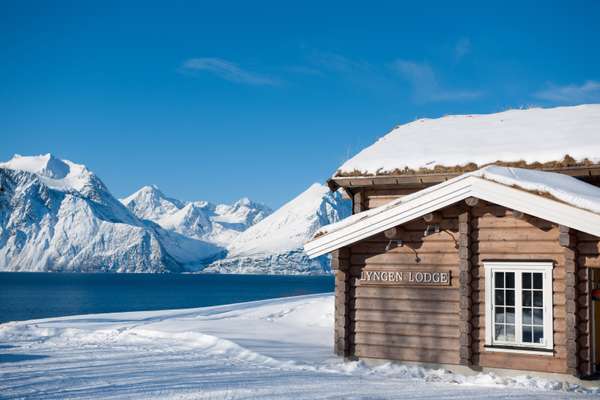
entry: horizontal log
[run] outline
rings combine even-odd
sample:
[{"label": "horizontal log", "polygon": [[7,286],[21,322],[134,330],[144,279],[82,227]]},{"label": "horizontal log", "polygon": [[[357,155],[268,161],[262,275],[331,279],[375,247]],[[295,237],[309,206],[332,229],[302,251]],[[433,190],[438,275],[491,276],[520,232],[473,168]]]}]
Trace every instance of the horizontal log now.
[{"label": "horizontal log", "polygon": [[393,187],[395,188],[379,189],[381,188],[373,189],[368,189],[364,191],[366,198],[385,196],[397,196],[409,194],[414,193],[416,189]]},{"label": "horizontal log", "polygon": [[558,242],[559,231],[557,227],[549,230],[542,230],[531,227],[526,227],[524,228],[513,228],[509,229],[499,228],[484,228],[474,229],[471,235],[474,240],[483,241],[527,241],[531,240],[536,241],[547,241]]},{"label": "horizontal log", "polygon": [[[417,219],[402,225],[403,229],[407,231],[419,231],[423,232],[429,224],[422,219]],[[441,230],[445,230],[458,231],[458,218],[443,218],[439,224]]]},{"label": "horizontal log", "polygon": [[[486,216],[474,218],[472,223],[474,227],[481,228],[524,228],[526,227],[540,229],[551,229],[557,226],[551,222],[537,219],[522,219],[514,218],[509,216],[505,217]],[[479,209],[474,209],[475,211]]]},{"label": "horizontal log", "polygon": [[356,287],[355,292],[356,297],[365,298],[376,298],[387,299],[404,300],[408,299],[426,301],[451,301],[458,302],[459,298],[459,294],[458,290],[441,290],[437,288],[413,287],[384,287],[364,286],[362,287]]},{"label": "horizontal log", "polygon": [[357,298],[354,305],[351,309],[373,310],[384,311],[422,312],[433,313],[431,314],[446,313],[458,313],[459,309],[459,303],[447,301],[442,302],[438,301],[426,301],[404,300],[376,299],[366,298]]},{"label": "horizontal log", "polygon": [[474,356],[474,360],[480,367],[499,368],[512,368],[522,370],[541,371],[545,372],[566,373],[566,364],[565,360],[546,356],[523,355],[512,353],[490,352],[484,352]]},{"label": "horizontal log", "polygon": [[459,363],[458,351],[440,350],[434,350],[407,348],[387,346],[367,345],[356,345],[355,355],[359,357],[385,359],[403,361],[410,361],[430,363],[457,364]]},{"label": "horizontal log", "polygon": [[472,246],[472,251],[481,254],[493,254],[498,253],[507,254],[505,253],[520,254],[543,253],[548,257],[554,254],[562,254],[564,250],[558,243],[557,241],[505,241],[499,240],[501,241],[480,241]]},{"label": "horizontal log", "polygon": [[388,334],[366,333],[359,332],[354,335],[353,342],[358,345],[372,345],[395,346],[405,348],[440,350],[457,349],[459,348],[459,338],[449,338],[418,336],[405,336]]},{"label": "horizontal log", "polygon": [[446,234],[446,241],[403,241],[401,245],[397,245],[397,243],[393,242],[393,246],[387,250],[386,249],[389,243],[389,239],[387,242],[370,242],[358,243],[352,246],[352,253],[357,255],[385,253],[390,254],[400,254],[404,253],[409,254],[414,254],[415,251],[420,254],[425,253],[457,253],[456,243]]},{"label": "horizontal log", "polygon": [[[419,324],[424,322],[424,315],[419,312],[387,311],[374,310],[358,309],[350,315],[351,320],[356,322],[363,321],[367,321],[391,323]],[[438,326],[449,326],[447,325],[458,326],[459,318],[458,314],[438,314],[433,318],[427,318],[427,325]]]},{"label": "horizontal log", "polygon": [[368,255],[352,255],[351,262],[354,265],[362,265],[370,263],[379,264],[403,264],[407,265],[414,264],[454,265],[457,265],[459,260],[458,253],[432,253],[416,254],[406,252],[408,253],[391,253]]},{"label": "horizontal log", "polygon": [[459,338],[459,331],[457,326],[447,325],[436,325],[430,324],[425,321],[419,324],[395,323],[368,321],[357,321],[355,324],[355,332],[368,333],[389,334],[393,335],[411,336],[443,337],[441,338]]},{"label": "horizontal log", "polygon": [[369,197],[367,201],[367,205],[368,209],[376,208],[389,203],[403,196],[399,196],[395,195],[397,196],[387,196]]},{"label": "horizontal log", "polygon": [[[397,237],[407,242],[454,242],[452,238],[449,233],[445,231],[441,231],[438,233],[432,233],[428,236],[424,236],[424,230],[410,231],[403,229],[402,233]],[[360,241],[361,244],[366,243],[380,243],[384,245],[384,246],[388,244],[390,239],[387,238],[382,234],[378,235],[375,235]],[[458,236],[458,232],[450,232],[456,237]]]}]

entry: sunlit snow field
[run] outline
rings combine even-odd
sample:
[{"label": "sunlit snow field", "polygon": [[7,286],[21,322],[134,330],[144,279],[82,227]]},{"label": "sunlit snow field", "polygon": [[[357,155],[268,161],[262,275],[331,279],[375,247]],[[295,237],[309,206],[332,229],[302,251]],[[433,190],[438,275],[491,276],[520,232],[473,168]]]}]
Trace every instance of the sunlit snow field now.
[{"label": "sunlit snow field", "polygon": [[344,362],[332,353],[333,317],[333,295],[327,294],[182,310],[101,314],[0,324],[0,397],[4,399],[25,398],[61,399],[72,398],[248,399],[314,399],[331,398],[366,399],[411,398],[415,399],[466,398],[557,399],[590,398],[600,396],[600,391],[562,382],[526,377],[504,378],[489,373],[466,377],[443,371],[388,364],[371,368],[360,362]]}]

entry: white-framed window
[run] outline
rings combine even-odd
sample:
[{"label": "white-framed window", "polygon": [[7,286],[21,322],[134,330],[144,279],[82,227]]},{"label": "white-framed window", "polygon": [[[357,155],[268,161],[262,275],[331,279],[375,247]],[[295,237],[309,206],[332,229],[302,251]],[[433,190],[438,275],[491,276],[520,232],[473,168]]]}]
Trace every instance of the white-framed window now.
[{"label": "white-framed window", "polygon": [[485,274],[485,283],[486,347],[501,349],[553,350],[552,280],[552,272],[553,264],[549,262],[484,262]]}]

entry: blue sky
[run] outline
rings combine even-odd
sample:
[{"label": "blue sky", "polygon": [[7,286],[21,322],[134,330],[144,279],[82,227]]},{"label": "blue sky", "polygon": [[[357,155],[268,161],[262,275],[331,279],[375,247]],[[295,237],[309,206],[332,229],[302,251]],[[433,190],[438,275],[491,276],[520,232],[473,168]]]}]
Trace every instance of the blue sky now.
[{"label": "blue sky", "polygon": [[544,106],[600,102],[600,2],[502,2],[494,6],[473,2],[224,2],[54,2],[0,2],[0,43],[2,54],[0,65],[0,159],[5,160],[16,154],[52,153],[85,164],[99,175],[117,196],[125,196],[145,184],[156,184],[169,195],[186,200],[202,199],[229,202],[245,196],[277,207],[316,181],[324,182],[342,162],[398,124],[447,114],[496,112],[515,107]]}]

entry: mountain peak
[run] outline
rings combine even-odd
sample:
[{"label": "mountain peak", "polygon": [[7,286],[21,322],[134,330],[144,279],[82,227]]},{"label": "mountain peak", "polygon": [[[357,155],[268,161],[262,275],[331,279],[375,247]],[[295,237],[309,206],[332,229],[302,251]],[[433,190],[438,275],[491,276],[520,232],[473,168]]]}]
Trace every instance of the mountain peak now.
[{"label": "mountain peak", "polygon": [[20,170],[37,174],[52,179],[63,179],[70,173],[70,166],[62,160],[47,152],[47,154],[34,156],[24,156],[17,154],[14,155],[12,159],[7,162],[0,164],[3,167],[16,170]]},{"label": "mountain peak", "polygon": [[79,191],[91,181],[93,175],[83,164],[77,164],[67,160],[63,160],[50,153],[41,155],[27,156],[16,154],[8,161],[0,164],[0,168],[3,168],[36,174],[46,185],[54,189],[61,190],[74,190]]}]

